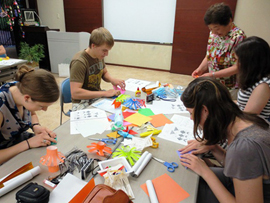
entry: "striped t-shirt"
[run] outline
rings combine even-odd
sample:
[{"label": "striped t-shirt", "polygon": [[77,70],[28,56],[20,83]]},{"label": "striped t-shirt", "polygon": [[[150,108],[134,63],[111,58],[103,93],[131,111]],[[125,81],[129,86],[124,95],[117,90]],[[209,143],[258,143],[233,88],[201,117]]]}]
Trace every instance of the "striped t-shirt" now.
[{"label": "striped t-shirt", "polygon": [[[253,91],[258,85],[263,83],[267,83],[270,89],[270,78],[268,77],[264,77],[263,79],[256,83],[251,87],[250,87],[245,90],[240,89],[238,93],[237,102],[237,103],[239,107],[242,111],[244,110],[247,103]],[[270,116],[270,100],[268,100],[268,102],[261,112],[260,114],[263,118],[268,119]],[[260,99],[259,97],[258,99]]]}]

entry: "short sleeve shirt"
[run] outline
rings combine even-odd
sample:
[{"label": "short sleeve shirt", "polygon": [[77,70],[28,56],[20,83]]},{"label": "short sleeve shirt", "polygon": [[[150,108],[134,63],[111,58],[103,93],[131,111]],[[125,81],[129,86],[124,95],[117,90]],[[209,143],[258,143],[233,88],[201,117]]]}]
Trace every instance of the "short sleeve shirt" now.
[{"label": "short sleeve shirt", "polygon": [[[263,83],[266,83],[269,87],[270,89],[270,77],[265,77],[260,80],[260,81],[256,83],[251,87],[250,87],[245,90],[240,89],[238,93],[237,102],[238,105],[241,110],[244,110],[252,93],[257,86]],[[268,119],[270,116],[270,98],[267,103],[259,115],[266,119]]]},{"label": "short sleeve shirt", "polygon": [[[240,180],[253,179],[263,175],[270,177],[270,130],[264,130],[259,127],[255,125],[253,125],[244,129],[238,133],[232,143],[228,146],[226,155],[224,173],[228,177],[235,178]],[[269,184],[270,179],[266,180],[263,182]]]},{"label": "short sleeve shirt", "polygon": [[[84,50],[79,52],[73,57],[73,58],[70,64],[70,81],[73,82],[78,82],[83,84],[82,88],[87,90],[94,91],[100,91],[101,89],[100,85],[104,70],[105,66],[104,60],[100,60],[95,58],[93,58]],[[81,101],[72,99],[73,104],[74,103],[78,103]]]},{"label": "short sleeve shirt", "polygon": [[[213,72],[221,70],[230,67],[236,63],[235,54],[233,50],[236,45],[243,41],[246,37],[245,33],[239,28],[236,26],[234,24],[232,28],[226,36],[222,37],[221,37],[210,32],[208,40],[207,51],[207,60],[209,72]],[[236,81],[236,75],[233,75],[229,77],[219,78],[218,79],[222,83],[229,89],[233,89],[237,88]]]},{"label": "short sleeve shirt", "polygon": [[0,87],[0,110],[3,116],[3,122],[1,126],[0,137],[0,149],[3,149],[8,147],[11,146],[14,140],[19,137],[20,134],[27,130],[28,130],[31,125],[31,113],[27,109],[23,108],[23,117],[21,117],[16,105],[14,101],[11,93],[8,89],[16,84],[16,82],[10,82],[12,83],[7,83]]}]

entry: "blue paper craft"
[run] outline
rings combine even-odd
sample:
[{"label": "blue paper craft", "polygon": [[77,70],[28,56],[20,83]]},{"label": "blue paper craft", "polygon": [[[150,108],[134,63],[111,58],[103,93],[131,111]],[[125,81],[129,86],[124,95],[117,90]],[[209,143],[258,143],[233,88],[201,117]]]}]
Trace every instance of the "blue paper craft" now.
[{"label": "blue paper craft", "polygon": [[[184,155],[179,151],[177,149],[177,153],[180,159],[182,159],[181,155]],[[186,153],[190,154],[192,154],[190,153],[196,150],[194,149],[192,150],[191,150],[184,154],[188,154]],[[185,167],[186,169],[188,168],[186,167]],[[184,163],[186,163],[185,161]]]}]

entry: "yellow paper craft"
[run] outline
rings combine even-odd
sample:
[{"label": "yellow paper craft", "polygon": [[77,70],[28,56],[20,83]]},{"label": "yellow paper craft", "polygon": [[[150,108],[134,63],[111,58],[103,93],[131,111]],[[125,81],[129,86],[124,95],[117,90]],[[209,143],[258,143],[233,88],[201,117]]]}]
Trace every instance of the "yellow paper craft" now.
[{"label": "yellow paper craft", "polygon": [[117,138],[121,136],[116,132],[118,131],[113,131],[115,132],[112,132],[106,135],[111,138]]},{"label": "yellow paper craft", "polygon": [[125,117],[125,121],[126,121],[130,123],[132,123],[138,126],[140,126],[149,121],[153,119],[152,118],[145,116],[139,113],[134,113],[136,114],[133,114],[130,116],[126,118]]}]

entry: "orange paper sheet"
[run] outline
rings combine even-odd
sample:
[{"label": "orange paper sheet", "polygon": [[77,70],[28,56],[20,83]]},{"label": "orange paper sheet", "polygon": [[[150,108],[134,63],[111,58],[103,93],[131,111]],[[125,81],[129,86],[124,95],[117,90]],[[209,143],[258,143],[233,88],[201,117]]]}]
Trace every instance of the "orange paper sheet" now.
[{"label": "orange paper sheet", "polygon": [[[185,199],[190,196],[187,192],[172,179],[168,174],[164,174],[152,180],[159,203],[169,203],[167,202],[173,203],[177,203]],[[146,184],[142,184],[141,187],[147,195],[149,195],[148,193]]]},{"label": "orange paper sheet", "polygon": [[164,126],[165,124],[169,124],[174,123],[163,114],[159,114],[155,115],[149,117],[153,119],[150,121],[153,126],[157,128],[158,127]]},{"label": "orange paper sheet", "polygon": [[136,113],[132,115],[126,118],[125,117],[125,121],[129,122],[136,125],[140,126],[145,123],[151,120],[152,120],[152,118],[145,116],[139,113]]},{"label": "orange paper sheet", "polygon": [[77,192],[77,195],[73,197],[71,201],[68,203],[76,203],[83,202],[90,192],[95,186],[94,178],[92,178],[83,188],[78,194]]}]

